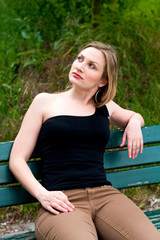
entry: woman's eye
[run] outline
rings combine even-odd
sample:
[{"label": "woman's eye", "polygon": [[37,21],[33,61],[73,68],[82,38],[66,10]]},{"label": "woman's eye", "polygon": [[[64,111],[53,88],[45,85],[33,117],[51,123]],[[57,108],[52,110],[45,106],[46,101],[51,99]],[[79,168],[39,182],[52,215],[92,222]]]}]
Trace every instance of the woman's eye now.
[{"label": "woman's eye", "polygon": [[96,69],[95,65],[91,63],[89,65],[92,69]]},{"label": "woman's eye", "polygon": [[80,56],[79,55],[77,59],[80,61],[82,61],[84,59]]}]

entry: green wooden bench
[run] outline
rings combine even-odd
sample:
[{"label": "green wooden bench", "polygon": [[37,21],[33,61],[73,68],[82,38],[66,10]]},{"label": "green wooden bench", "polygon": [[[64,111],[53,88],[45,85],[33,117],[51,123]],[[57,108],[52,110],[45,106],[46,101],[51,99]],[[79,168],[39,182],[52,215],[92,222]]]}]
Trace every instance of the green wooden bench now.
[{"label": "green wooden bench", "polygon": [[[111,137],[106,149],[104,156],[104,167],[107,173],[107,179],[112,182],[114,187],[120,189],[160,183],[160,125],[155,126],[143,127],[144,147],[143,154],[139,154],[137,158],[133,160],[128,158],[127,149],[125,148],[119,150],[119,146],[121,142],[123,131],[119,130],[111,131]],[[34,198],[19,185],[10,171],[8,167],[8,161],[13,142],[1,142],[0,145],[0,207],[30,203],[36,201]],[[40,180],[40,163],[37,159],[39,156],[38,151],[34,151],[31,158],[32,160],[28,163],[36,178]],[[154,224],[160,232],[160,209],[146,212],[145,213],[148,217]],[[35,239],[34,232],[25,232],[21,233],[18,233],[11,236],[4,236],[0,238],[1,239]]]}]

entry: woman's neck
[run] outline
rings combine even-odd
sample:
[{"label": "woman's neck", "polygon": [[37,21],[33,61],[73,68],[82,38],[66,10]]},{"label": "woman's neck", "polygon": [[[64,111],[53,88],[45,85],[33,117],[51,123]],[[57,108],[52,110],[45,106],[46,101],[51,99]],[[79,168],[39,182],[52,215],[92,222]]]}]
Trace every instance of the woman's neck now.
[{"label": "woman's neck", "polygon": [[85,91],[80,89],[73,86],[70,90],[67,91],[71,99],[80,103],[83,105],[86,105],[91,104],[95,105],[93,98],[93,97],[95,93],[95,91]]}]

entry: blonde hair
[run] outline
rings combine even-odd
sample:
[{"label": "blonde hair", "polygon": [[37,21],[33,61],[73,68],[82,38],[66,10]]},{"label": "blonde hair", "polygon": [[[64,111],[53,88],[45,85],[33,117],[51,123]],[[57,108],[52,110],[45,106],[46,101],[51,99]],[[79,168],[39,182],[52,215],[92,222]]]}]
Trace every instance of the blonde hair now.
[{"label": "blonde hair", "polygon": [[[107,84],[103,87],[99,89],[101,92],[100,96],[97,102],[96,103],[96,107],[100,107],[104,105],[114,98],[116,93],[117,81],[118,62],[118,57],[116,52],[113,48],[112,46],[104,44],[100,42],[94,41],[95,42],[88,43],[88,44],[84,46],[82,50],[87,49],[85,48],[91,47],[95,48],[99,50],[104,54],[105,60],[106,61],[102,78],[107,80]],[[95,96],[94,97],[95,99]]]}]

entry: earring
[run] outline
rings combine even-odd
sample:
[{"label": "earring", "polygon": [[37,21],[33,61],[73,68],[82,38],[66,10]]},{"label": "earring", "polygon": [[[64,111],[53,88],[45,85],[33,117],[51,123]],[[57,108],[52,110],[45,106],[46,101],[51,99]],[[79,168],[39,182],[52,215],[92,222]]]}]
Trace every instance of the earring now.
[{"label": "earring", "polygon": [[100,99],[102,95],[102,90],[100,89],[98,89],[94,97],[95,98],[95,102],[96,104],[100,103],[100,100],[102,99]]}]

